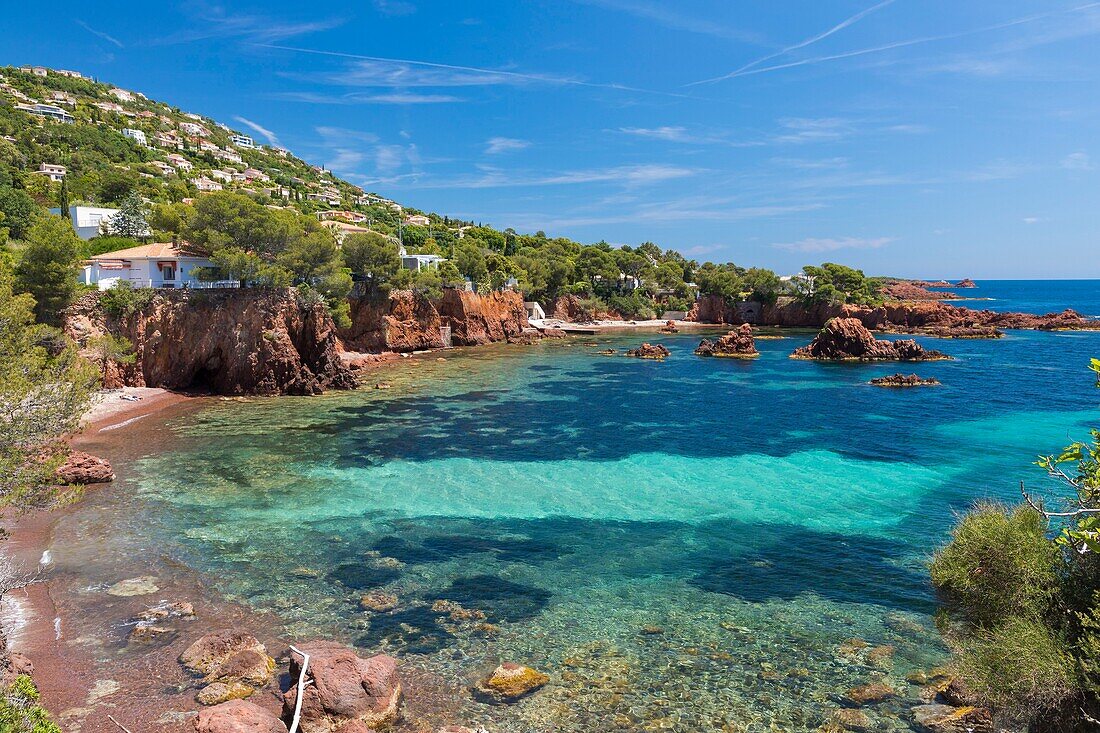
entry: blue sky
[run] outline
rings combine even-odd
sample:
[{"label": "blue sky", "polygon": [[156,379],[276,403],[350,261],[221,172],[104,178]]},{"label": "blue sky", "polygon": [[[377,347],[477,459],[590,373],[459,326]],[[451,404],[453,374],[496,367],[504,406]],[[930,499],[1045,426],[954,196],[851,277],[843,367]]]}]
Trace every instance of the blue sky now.
[{"label": "blue sky", "polygon": [[506,227],[622,244],[651,240],[694,257],[793,271],[809,262],[843,261],[883,275],[997,277],[1100,277],[1100,4],[1062,0],[799,0],[537,0],[377,0],[343,4],[271,1],[263,3],[12,3],[4,10],[0,61],[73,68],[251,131],[370,189],[417,207]]}]

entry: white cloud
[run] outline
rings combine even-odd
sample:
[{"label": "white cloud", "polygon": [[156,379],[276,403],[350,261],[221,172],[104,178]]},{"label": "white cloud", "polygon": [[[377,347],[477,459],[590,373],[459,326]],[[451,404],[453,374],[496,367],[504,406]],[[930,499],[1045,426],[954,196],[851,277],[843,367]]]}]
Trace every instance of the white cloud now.
[{"label": "white cloud", "polygon": [[519,139],[503,137],[493,137],[486,141],[485,154],[492,155],[517,151],[525,149],[532,144],[528,141]]},{"label": "white cloud", "polygon": [[368,104],[397,105],[414,105],[456,103],[465,101],[463,98],[451,95],[437,94],[425,94],[406,92],[398,92],[374,94],[353,93],[341,95],[327,95],[310,92],[282,92],[269,95],[274,98],[292,102],[299,102],[311,104],[328,104],[345,105]]},{"label": "white cloud", "polygon": [[415,5],[409,2],[402,0],[373,0],[373,5],[378,12],[385,15],[398,16],[409,15],[415,13],[417,9]]},{"label": "white cloud", "polygon": [[1042,220],[1038,217],[1025,217],[1022,221],[1026,224],[1031,225],[1036,224]]},{"label": "white cloud", "polygon": [[419,188],[493,188],[539,186],[574,185],[597,183],[618,183],[628,187],[651,184],[695,175],[696,170],[673,165],[649,164],[647,165],[617,166],[607,168],[575,170],[556,173],[533,173],[527,172],[515,173],[491,166],[480,166],[481,174],[448,179],[434,178],[418,185]]},{"label": "white cloud", "polygon": [[676,142],[692,142],[697,139],[687,134],[686,128],[679,126],[662,126],[655,128],[623,127],[619,128],[619,132],[629,135],[650,139],[662,140]]},{"label": "white cloud", "polygon": [[1092,170],[1093,168],[1090,157],[1087,153],[1079,151],[1068,155],[1061,160],[1061,167],[1065,169],[1083,171]]},{"label": "white cloud", "polygon": [[647,2],[640,0],[579,0],[586,3],[600,6],[652,21],[671,29],[736,40],[748,43],[761,44],[760,37],[741,28],[722,24],[703,17],[695,17],[678,12],[672,8],[677,4],[658,1]]},{"label": "white cloud", "polygon": [[843,238],[806,238],[795,242],[785,243],[773,243],[773,247],[794,252],[809,253],[825,253],[845,249],[878,249],[895,240],[891,237],[882,237],[869,239],[865,238],[847,237]]},{"label": "white cloud", "polygon": [[268,143],[275,146],[279,145],[279,141],[275,133],[259,124],[241,116],[234,116],[235,120],[245,125],[260,135],[264,136]]}]

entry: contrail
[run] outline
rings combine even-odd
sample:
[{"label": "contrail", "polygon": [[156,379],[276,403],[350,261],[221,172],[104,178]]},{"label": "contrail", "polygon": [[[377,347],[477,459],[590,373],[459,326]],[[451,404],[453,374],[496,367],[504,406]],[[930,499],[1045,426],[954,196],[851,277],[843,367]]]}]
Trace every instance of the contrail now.
[{"label": "contrail", "polygon": [[735,77],[746,71],[763,63],[784,55],[792,51],[807,47],[824,39],[852,25],[867,16],[893,3],[896,0],[884,0],[848,18],[825,31],[798,43],[752,61],[737,69],[727,74],[713,78],[690,83],[685,86],[693,86],[712,83]]}]

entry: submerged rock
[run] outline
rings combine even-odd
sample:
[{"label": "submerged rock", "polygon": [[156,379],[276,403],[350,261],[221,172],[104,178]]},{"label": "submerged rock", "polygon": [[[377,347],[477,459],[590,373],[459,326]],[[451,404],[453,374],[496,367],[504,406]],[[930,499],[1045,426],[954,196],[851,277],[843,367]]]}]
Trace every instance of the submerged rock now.
[{"label": "submerged rock", "polygon": [[896,695],[895,690],[887,684],[880,682],[875,682],[854,687],[848,690],[846,694],[847,699],[852,703],[858,706],[878,703]]},{"label": "submerged rock", "polygon": [[156,584],[158,578],[151,576],[142,576],[120,581],[111,586],[106,590],[109,595],[121,597],[126,597],[152,594],[158,592],[159,588]]},{"label": "submerged rock", "polygon": [[936,386],[941,384],[939,380],[935,378],[922,378],[915,374],[905,375],[901,373],[871,379],[869,383],[872,385],[882,387],[906,387],[929,386]]},{"label": "submerged rock", "polygon": [[493,673],[479,684],[475,691],[480,696],[496,703],[510,703],[534,692],[549,682],[549,676],[529,667],[511,662],[505,662],[496,668]]},{"label": "submerged rock", "polygon": [[983,708],[971,706],[955,707],[943,704],[927,704],[914,707],[912,711],[914,720],[918,725],[934,733],[992,733],[993,729],[991,713]]},{"label": "submerged rock", "polygon": [[912,339],[891,341],[885,340],[876,340],[869,330],[856,318],[834,318],[829,320],[810,344],[795,351],[790,357],[798,359],[845,361],[928,361],[950,359],[948,355],[932,350],[926,350]]},{"label": "submerged rock", "polygon": [[[398,676],[396,659],[385,655],[378,655],[365,659],[358,657],[352,649],[335,642],[313,641],[297,647],[310,656],[306,675],[309,682],[302,693],[301,730],[305,733],[324,733],[337,730],[351,732],[388,726],[398,718],[402,689]],[[289,723],[292,718],[299,694],[297,682],[303,661],[302,656],[296,652],[291,655],[290,676],[295,683],[283,696],[283,719]]]},{"label": "submerged rock", "polygon": [[115,476],[110,462],[106,460],[85,452],[73,450],[56,470],[55,475],[60,482],[66,484],[83,485],[112,482]]},{"label": "submerged rock", "polygon": [[671,352],[666,347],[661,344],[655,344],[643,343],[641,346],[627,351],[625,356],[656,360],[662,360],[669,356]]},{"label": "submerged rock", "polygon": [[863,710],[850,708],[843,708],[833,711],[829,720],[834,724],[833,728],[839,728],[843,730],[854,731],[868,731],[872,729],[871,721],[868,715]]},{"label": "submerged rock", "polygon": [[359,605],[362,610],[370,611],[378,613],[382,613],[390,611],[397,607],[398,603],[398,597],[393,594],[378,590],[375,590],[365,594],[360,598]]},{"label": "submerged rock", "polygon": [[738,329],[730,331],[725,335],[714,341],[707,339],[702,340],[694,353],[701,356],[735,358],[753,358],[758,357],[759,353],[756,348],[752,329],[749,324],[742,324]]},{"label": "submerged rock", "polygon": [[252,703],[237,699],[202,710],[192,721],[192,730],[196,733],[286,733],[287,727],[271,712]]}]

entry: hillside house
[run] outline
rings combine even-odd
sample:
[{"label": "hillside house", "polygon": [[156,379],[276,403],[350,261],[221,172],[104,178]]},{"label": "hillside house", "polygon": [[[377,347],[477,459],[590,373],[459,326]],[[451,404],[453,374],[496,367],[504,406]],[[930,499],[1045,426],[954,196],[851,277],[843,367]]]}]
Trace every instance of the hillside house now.
[{"label": "hillside house", "polygon": [[47,163],[41,163],[36,173],[46,176],[51,180],[57,182],[62,180],[66,174],[67,170],[65,166]]},{"label": "hillside house", "polygon": [[207,258],[182,255],[175,243],[154,243],[97,255],[86,261],[80,278],[84,285],[96,286],[101,290],[106,290],[122,282],[128,282],[134,287],[168,288],[221,286],[234,288],[238,283],[209,284],[198,281],[193,275],[195,268],[212,266],[212,262]]},{"label": "hillside house", "polygon": [[544,320],[546,317],[545,311],[538,302],[534,301],[524,302],[524,306],[529,320]]},{"label": "hillside house", "polygon": [[[118,213],[118,209],[101,207],[79,206],[75,205],[69,207],[69,216],[76,234],[82,239],[87,240],[107,232],[112,217]],[[61,208],[52,208],[49,212],[63,216]]]},{"label": "hillside house", "polygon": [[230,140],[232,144],[238,147],[250,149],[255,148],[255,141],[249,136],[237,134],[230,135]]},{"label": "hillside house", "polygon": [[126,137],[133,140],[144,147],[150,147],[144,131],[132,128],[125,128],[120,132]]},{"label": "hillside house", "polygon": [[403,268],[417,272],[439,266],[446,258],[439,255],[431,254],[408,254],[405,248],[402,245],[399,249],[399,255],[401,262]]},{"label": "hillside house", "polygon": [[176,169],[170,165],[162,161],[153,161],[149,164],[159,171],[161,175],[168,176],[176,173]]},{"label": "hillside house", "polygon": [[189,171],[193,169],[193,165],[188,159],[181,155],[173,153],[166,156],[167,161],[178,170],[183,171]]},{"label": "hillside house", "polygon": [[203,125],[193,122],[181,122],[178,127],[184,134],[197,137],[204,138],[209,137],[209,132]]},{"label": "hillside house", "polygon": [[28,113],[49,119],[64,123],[72,123],[75,119],[70,113],[55,105],[40,103],[32,104],[16,104],[15,108]]},{"label": "hillside house", "polygon": [[118,88],[112,88],[107,92],[110,94],[121,102],[130,102],[134,101],[134,96],[129,91]]},{"label": "hillside house", "polygon": [[223,186],[222,184],[207,177],[203,176],[192,180],[193,183],[200,192],[214,192],[223,190]]},{"label": "hillside house", "polygon": [[243,164],[243,160],[241,156],[234,151],[226,149],[227,150],[219,150],[213,153],[215,157],[222,161],[237,164]]},{"label": "hillside house", "polygon": [[331,210],[327,211],[317,212],[318,219],[322,221],[336,220],[340,220],[352,223],[360,223],[364,222],[369,218],[365,214],[358,212],[342,210]]},{"label": "hillside house", "polygon": [[116,113],[128,116],[133,116],[133,113],[128,112],[124,107],[117,103],[111,102],[97,102],[93,105],[103,111]]},{"label": "hillside house", "polygon": [[424,227],[430,226],[430,218],[424,215],[409,215],[405,217],[404,222],[407,225],[423,226]]},{"label": "hillside house", "polygon": [[170,131],[166,132],[162,131],[155,134],[154,139],[157,144],[162,147],[180,149],[183,147],[183,140],[175,133]]}]

